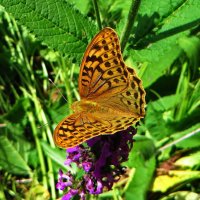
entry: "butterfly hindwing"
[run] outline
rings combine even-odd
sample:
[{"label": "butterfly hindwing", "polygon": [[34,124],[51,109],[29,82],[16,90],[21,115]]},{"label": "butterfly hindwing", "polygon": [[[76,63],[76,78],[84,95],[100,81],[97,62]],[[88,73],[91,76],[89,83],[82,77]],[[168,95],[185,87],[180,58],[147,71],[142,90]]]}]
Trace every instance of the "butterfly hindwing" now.
[{"label": "butterfly hindwing", "polygon": [[56,145],[62,148],[67,148],[75,146],[91,138],[101,134],[110,128],[110,123],[102,120],[97,117],[93,116],[93,115],[80,112],[81,113],[75,113],[63,119],[57,126],[54,132],[54,141]]},{"label": "butterfly hindwing", "polygon": [[133,116],[134,117],[140,118],[144,116],[145,112],[144,105],[145,107],[145,92],[142,85],[142,81],[138,78],[134,70],[135,69],[129,68],[127,67],[129,74],[129,78],[130,82],[128,86],[125,90],[120,93],[113,95],[111,95],[105,98],[97,98],[95,101],[99,103],[103,106],[107,106],[116,110],[118,110],[122,112],[122,113],[126,113]]},{"label": "butterfly hindwing", "polygon": [[63,119],[57,126],[54,132],[54,141],[56,145],[62,148],[68,148],[76,146],[90,139],[99,135],[113,134],[119,131],[125,130],[126,129],[134,123],[140,120],[131,116],[119,116],[117,117],[112,113],[111,112],[108,118],[108,113],[104,113],[100,118],[95,115],[99,113],[90,114],[80,113],[75,113]]}]

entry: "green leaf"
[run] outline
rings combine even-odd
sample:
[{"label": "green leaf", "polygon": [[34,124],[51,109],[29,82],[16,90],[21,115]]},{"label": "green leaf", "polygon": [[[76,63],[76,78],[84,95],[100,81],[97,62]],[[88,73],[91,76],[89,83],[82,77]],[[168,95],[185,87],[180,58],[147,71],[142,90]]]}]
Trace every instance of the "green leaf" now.
[{"label": "green leaf", "polygon": [[172,138],[175,140],[179,140],[179,138],[184,137],[184,139],[183,139],[175,145],[179,148],[196,148],[194,147],[198,148],[199,147],[200,135],[200,123],[198,123],[185,130],[180,132],[178,132],[174,134],[173,134]]},{"label": "green leaf", "polygon": [[[30,103],[28,99],[26,98],[20,98],[19,100],[18,98],[16,102],[10,111],[4,116],[4,120],[6,118],[8,120],[13,123],[22,123],[23,120],[26,115],[26,112],[29,107],[30,107]],[[16,114],[17,112],[17,116]]]},{"label": "green leaf", "polygon": [[194,89],[188,103],[189,110],[188,113],[193,113],[191,112],[195,111],[196,108],[197,110],[200,105],[200,81],[199,79],[197,83],[194,87]]},{"label": "green leaf", "polygon": [[[199,180],[200,176],[200,172],[196,170],[170,170],[166,176],[166,174],[162,175],[156,177],[153,184],[153,189],[151,189],[155,192],[159,192],[164,193],[168,191],[173,191],[175,187],[176,188],[180,187],[187,184],[188,182],[192,183],[192,180]],[[191,200],[193,200],[192,198]]]},{"label": "green leaf", "polygon": [[174,192],[170,194],[169,194],[166,196],[160,199],[161,200],[175,200],[173,199],[180,200],[199,200],[199,194],[194,192],[188,191],[176,191],[178,192]]},{"label": "green leaf", "polygon": [[139,155],[140,159],[141,157],[143,161],[149,160],[155,153],[155,148],[154,144],[152,140],[144,136],[142,136],[136,135],[134,138],[135,140],[133,148],[130,155],[129,154],[129,158],[127,162],[125,162],[128,167],[133,168],[131,167],[136,167],[140,166],[141,163],[137,164],[138,156]]},{"label": "green leaf", "polygon": [[151,1],[147,0],[143,0],[140,7],[137,19],[137,27],[136,25],[133,29],[134,36],[136,40],[140,40],[139,39],[144,37],[147,35],[151,34],[157,30],[158,31],[164,23],[163,21],[168,17],[178,8],[184,3],[183,0],[177,0],[173,1],[169,0],[161,1],[157,0]]},{"label": "green leaf", "polygon": [[199,52],[200,54],[200,39],[198,37],[194,36],[190,37],[186,37],[180,38],[179,42],[178,40],[180,46],[184,51],[189,59],[190,59],[191,63],[192,66],[194,67],[198,67],[200,63]]},{"label": "green leaf", "polygon": [[2,169],[9,172],[9,173],[21,175],[30,175],[31,171],[31,170],[24,160],[18,152],[13,146],[11,142],[4,136],[0,136],[0,165],[1,169]]},{"label": "green leaf", "polygon": [[170,123],[174,122],[173,121],[173,112],[170,110],[174,109],[178,102],[178,95],[169,95],[171,96],[166,96],[148,104],[147,111],[145,119],[145,125],[147,129],[151,136],[152,136],[158,140],[163,138],[166,136],[170,135],[173,131],[173,125],[171,128]]},{"label": "green leaf", "polygon": [[75,5],[76,8],[82,12],[80,13],[87,14],[88,13],[90,6],[88,5],[92,2],[90,0],[86,0],[82,1],[78,0],[68,0],[68,2],[74,5]]},{"label": "green leaf", "polygon": [[[64,162],[66,159],[66,150],[60,150],[57,148],[52,148],[50,145],[43,141],[41,141],[42,147],[46,155],[47,156],[49,157],[54,161],[60,166],[63,168],[64,166]],[[67,167],[66,168],[67,170]]]},{"label": "green leaf", "polygon": [[182,168],[186,168],[195,169],[195,167],[199,167],[200,159],[200,151],[198,151],[196,152],[186,156],[182,157],[175,162],[175,166],[181,167]]},{"label": "green leaf", "polygon": [[[168,0],[170,7],[171,5],[171,10],[165,11],[167,16],[163,16],[160,21],[155,27],[151,27],[150,32],[145,33],[145,38],[141,38],[138,42],[137,46],[140,47],[141,50],[130,49],[130,53],[135,61],[145,63],[146,67],[143,69],[141,77],[143,81],[144,87],[148,87],[160,77],[164,74],[165,70],[170,67],[170,66],[178,56],[180,54],[181,50],[178,44],[178,39],[189,34],[189,29],[199,24],[200,20],[199,13],[200,5],[198,0],[189,0],[181,3],[173,5]],[[154,8],[154,14],[160,17],[160,13],[162,10],[163,3],[160,2],[156,4],[149,0],[149,2],[153,7],[157,5],[155,10]],[[161,11],[160,10],[160,5],[161,7]]]},{"label": "green leaf", "polygon": [[138,50],[131,50],[130,52],[131,54],[134,58],[134,60],[144,63],[145,67],[142,72],[142,74],[140,71],[140,76],[143,82],[144,88],[148,87],[153,83],[161,76],[164,74],[166,69],[170,67],[170,66],[178,56],[181,52],[175,40],[175,36],[173,36],[173,37],[165,39],[164,41],[159,41],[153,44],[149,47],[146,48],[148,49]]},{"label": "green leaf", "polygon": [[155,148],[154,144],[152,140],[143,136],[136,136],[138,137],[134,137],[136,141],[135,141],[133,149],[130,154],[129,156],[129,160],[125,163],[129,168],[135,168],[135,173],[131,180],[130,180],[126,190],[125,193],[125,199],[129,200],[143,200],[147,199],[145,197],[153,177],[153,173],[155,169]]},{"label": "green leaf", "polygon": [[145,162],[145,165],[140,164],[142,165],[140,167],[136,168],[136,170],[133,178],[129,184],[129,185],[125,193],[125,199],[130,200],[145,200],[146,198],[147,192],[150,186],[150,184],[152,181],[154,171],[156,162],[155,161],[155,157],[152,157],[151,159]]},{"label": "green leaf", "polygon": [[50,47],[79,61],[80,62],[82,56],[85,50],[89,40],[93,37],[96,32],[96,27],[93,22],[85,18],[79,11],[74,9],[69,3],[63,0],[56,1],[54,0],[45,1],[41,0],[0,0],[0,4],[19,21],[22,25],[26,26],[29,30],[35,34],[38,39],[42,41]]}]

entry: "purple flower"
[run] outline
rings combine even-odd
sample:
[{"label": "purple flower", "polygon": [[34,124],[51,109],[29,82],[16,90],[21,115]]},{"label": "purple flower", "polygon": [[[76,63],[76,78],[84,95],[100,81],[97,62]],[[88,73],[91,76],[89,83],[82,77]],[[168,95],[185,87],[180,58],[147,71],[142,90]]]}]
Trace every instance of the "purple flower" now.
[{"label": "purple flower", "polygon": [[85,172],[89,172],[92,167],[92,163],[90,162],[84,162],[83,161],[82,166]]},{"label": "purple flower", "polygon": [[67,174],[63,174],[62,170],[59,170],[59,179],[56,185],[56,188],[60,190],[63,190],[67,187],[71,186],[73,181],[73,179],[71,174],[69,171]]},{"label": "purple flower", "polygon": [[82,154],[80,153],[82,153],[82,149],[83,149],[81,145],[80,146],[76,146],[76,147],[69,148],[66,150],[68,154],[68,156],[64,164],[69,166],[72,162],[76,162],[74,163],[78,162]]},{"label": "purple flower", "polygon": [[86,183],[86,188],[89,192],[91,194],[98,194],[102,193],[103,189],[103,185],[102,185],[101,181],[96,180],[96,184],[94,180],[91,180],[93,179],[89,177],[85,177]]},{"label": "purple flower", "polygon": [[78,194],[78,190],[74,189],[70,189],[67,194],[64,195],[61,200],[69,200],[74,196]]},{"label": "purple flower", "polygon": [[85,194],[101,194],[104,189],[108,190],[112,189],[113,184],[119,180],[121,175],[125,172],[125,168],[121,164],[128,159],[129,153],[133,145],[133,136],[137,130],[130,126],[127,130],[118,132],[112,135],[104,135],[93,138],[87,141],[88,147],[84,147],[83,145],[67,149],[67,157],[65,163],[67,165],[71,165],[71,163],[76,163],[78,167],[83,169],[84,171],[81,177],[80,175],[74,179],[70,171],[65,174],[60,170],[59,173],[59,179],[56,188],[62,190],[68,188],[68,192],[63,196],[62,200],[72,199],[71,198],[76,195],[79,195],[80,199],[85,200]]}]

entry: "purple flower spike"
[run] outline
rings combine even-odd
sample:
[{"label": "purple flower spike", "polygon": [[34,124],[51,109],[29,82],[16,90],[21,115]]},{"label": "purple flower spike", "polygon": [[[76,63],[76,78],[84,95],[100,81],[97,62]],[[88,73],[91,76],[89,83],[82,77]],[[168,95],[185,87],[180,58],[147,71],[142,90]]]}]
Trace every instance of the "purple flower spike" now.
[{"label": "purple flower spike", "polygon": [[84,178],[86,179],[86,188],[89,192],[91,194],[98,194],[102,193],[103,187],[102,183],[100,182],[102,181],[96,181],[96,182],[89,177]]},{"label": "purple flower spike", "polygon": [[74,196],[78,194],[78,190],[74,189],[70,189],[67,194],[64,195],[61,200],[69,200]]},{"label": "purple flower spike", "polygon": [[85,172],[89,172],[92,166],[92,163],[90,162],[84,162],[83,161],[82,166]]},{"label": "purple flower spike", "polygon": [[63,190],[67,187],[71,186],[73,181],[72,175],[70,173],[64,174],[63,174],[62,170],[59,170],[59,180],[56,185],[56,188],[60,190]]},{"label": "purple flower spike", "polygon": [[66,150],[68,154],[69,153],[79,152],[80,148],[79,146],[76,146],[74,147],[69,148]]},{"label": "purple flower spike", "polygon": [[73,162],[72,159],[69,159],[67,158],[64,163],[64,165],[71,166],[69,165]]},{"label": "purple flower spike", "polygon": [[93,194],[101,194],[103,191],[103,183],[102,185],[101,181],[97,181],[97,185],[96,192]]},{"label": "purple flower spike", "polygon": [[86,200],[85,195],[85,194],[82,190],[82,193],[81,191],[79,195],[81,200]]},{"label": "purple flower spike", "polygon": [[131,127],[124,131],[121,131],[112,135],[104,135],[93,138],[91,140],[87,141],[88,147],[85,147],[82,145],[67,149],[67,158],[65,162],[66,165],[70,165],[75,162],[78,167],[83,169],[84,171],[83,175],[74,179],[70,171],[65,174],[60,170],[59,173],[59,180],[56,187],[61,190],[68,188],[68,192],[63,196],[62,200],[67,200],[71,199],[74,195],[79,195],[81,200],[86,200],[86,194],[101,194],[105,188],[107,191],[112,189],[113,184],[119,180],[121,175],[125,173],[125,169],[122,165],[122,162],[127,161],[129,153],[133,145],[133,137],[137,130]]},{"label": "purple flower spike", "polygon": [[66,161],[64,163],[65,165],[70,166],[71,163],[73,162],[78,163],[80,158],[81,158],[82,152],[84,150],[82,146],[80,145],[81,146],[71,147],[73,148],[68,148],[66,151],[68,154]]}]

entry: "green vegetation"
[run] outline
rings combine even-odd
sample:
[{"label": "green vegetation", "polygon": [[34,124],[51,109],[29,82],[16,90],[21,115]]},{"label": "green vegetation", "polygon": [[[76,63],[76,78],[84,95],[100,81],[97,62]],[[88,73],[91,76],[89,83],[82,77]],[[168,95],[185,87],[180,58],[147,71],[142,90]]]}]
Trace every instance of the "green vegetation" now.
[{"label": "green vegetation", "polygon": [[[66,168],[63,164],[66,154],[64,150],[55,147],[52,136],[53,130],[61,119],[71,113],[70,106],[74,101],[79,100],[78,85],[79,66],[84,52],[91,39],[98,31],[100,24],[95,14],[99,11],[93,7],[95,1],[61,0],[0,0],[0,132],[0,199],[55,199],[62,195],[56,190],[55,185],[59,168]],[[125,43],[123,55],[127,65],[135,68],[142,80],[147,94],[146,116],[140,123],[133,148],[128,162],[124,164],[127,168],[127,176],[123,177],[114,187],[112,191],[105,192],[97,197],[91,196],[90,199],[110,199],[143,200],[147,199],[156,200],[185,200],[198,200],[200,191],[200,78],[200,7],[199,0],[167,0],[163,1],[155,0],[142,0],[134,22],[129,14],[132,4],[131,0],[127,1],[121,0],[97,1],[98,5],[102,27],[109,26],[115,29],[120,36],[130,32],[130,37],[121,40]],[[67,103],[60,92],[66,97]],[[50,78],[55,84],[50,83]]]}]

